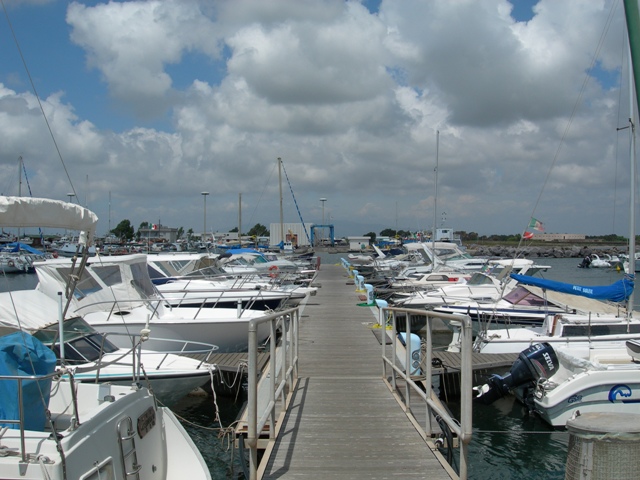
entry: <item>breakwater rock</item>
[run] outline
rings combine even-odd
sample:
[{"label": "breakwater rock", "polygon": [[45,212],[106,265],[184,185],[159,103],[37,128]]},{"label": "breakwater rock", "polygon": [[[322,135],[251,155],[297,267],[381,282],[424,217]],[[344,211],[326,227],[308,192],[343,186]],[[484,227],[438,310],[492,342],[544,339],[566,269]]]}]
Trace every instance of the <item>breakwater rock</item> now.
[{"label": "breakwater rock", "polygon": [[466,246],[468,254],[480,257],[504,257],[511,258],[516,256],[522,258],[584,258],[585,256],[594,254],[602,257],[607,255],[616,256],[623,254],[627,255],[628,247],[620,245],[611,246],[599,245],[560,245],[556,244],[547,246],[528,246],[517,248],[513,246],[508,246],[490,245],[492,246],[470,244]]}]

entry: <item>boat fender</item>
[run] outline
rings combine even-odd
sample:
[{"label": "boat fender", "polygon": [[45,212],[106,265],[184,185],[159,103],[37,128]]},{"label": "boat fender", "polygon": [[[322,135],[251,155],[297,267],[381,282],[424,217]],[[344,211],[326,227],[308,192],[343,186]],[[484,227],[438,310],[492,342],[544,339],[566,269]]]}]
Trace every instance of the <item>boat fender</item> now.
[{"label": "boat fender", "polygon": [[268,269],[270,273],[270,277],[272,278],[276,278],[278,274],[278,267],[275,265],[273,265],[268,268]]}]

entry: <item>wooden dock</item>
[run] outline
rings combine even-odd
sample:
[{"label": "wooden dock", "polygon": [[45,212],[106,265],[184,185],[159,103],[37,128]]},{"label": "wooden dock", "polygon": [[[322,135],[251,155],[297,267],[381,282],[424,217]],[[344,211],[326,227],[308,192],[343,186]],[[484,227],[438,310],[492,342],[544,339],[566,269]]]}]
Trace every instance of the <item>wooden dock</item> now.
[{"label": "wooden dock", "polygon": [[370,479],[395,477],[410,478],[451,479],[451,472],[439,460],[438,454],[431,449],[399,405],[393,394],[382,379],[381,345],[370,330],[376,319],[371,307],[357,305],[360,301],[352,285],[347,285],[348,275],[342,266],[324,265],[316,280],[321,286],[316,296],[311,298],[304,311],[300,327],[299,380],[293,393],[292,402],[282,421],[276,443],[268,454],[268,461],[262,475],[262,479],[312,478],[333,479]]}]

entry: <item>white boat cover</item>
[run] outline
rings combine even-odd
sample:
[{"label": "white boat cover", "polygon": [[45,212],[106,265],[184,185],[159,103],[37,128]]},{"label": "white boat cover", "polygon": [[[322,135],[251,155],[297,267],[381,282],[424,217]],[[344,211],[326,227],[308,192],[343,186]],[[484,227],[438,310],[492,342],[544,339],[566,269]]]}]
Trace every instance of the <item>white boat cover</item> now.
[{"label": "white boat cover", "polygon": [[20,329],[33,332],[51,324],[58,323],[58,317],[59,307],[56,300],[37,290],[19,290],[17,291],[0,293],[0,326]]},{"label": "white boat cover", "polygon": [[98,219],[97,215],[91,211],[79,205],[61,201],[43,198],[0,196],[0,227],[29,228],[39,227],[60,228],[85,232],[88,243],[92,241],[95,232]]}]

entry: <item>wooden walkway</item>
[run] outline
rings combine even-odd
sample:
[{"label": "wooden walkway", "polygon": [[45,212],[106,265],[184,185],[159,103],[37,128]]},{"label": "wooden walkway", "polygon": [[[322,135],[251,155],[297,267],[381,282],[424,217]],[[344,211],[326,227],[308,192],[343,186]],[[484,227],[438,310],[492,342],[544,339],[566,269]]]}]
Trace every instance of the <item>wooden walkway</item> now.
[{"label": "wooden walkway", "polygon": [[262,479],[314,478],[323,479],[384,479],[392,477],[405,478],[451,479],[449,475],[408,418],[382,379],[381,346],[370,330],[376,319],[370,307],[357,306],[360,301],[353,285],[347,285],[347,273],[341,265],[323,265],[316,281],[321,285],[317,295],[311,298],[304,311],[300,327],[299,381],[293,395],[292,403],[283,421],[279,436],[270,456]]}]

